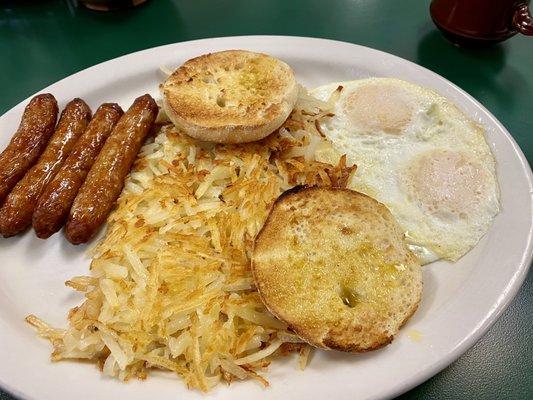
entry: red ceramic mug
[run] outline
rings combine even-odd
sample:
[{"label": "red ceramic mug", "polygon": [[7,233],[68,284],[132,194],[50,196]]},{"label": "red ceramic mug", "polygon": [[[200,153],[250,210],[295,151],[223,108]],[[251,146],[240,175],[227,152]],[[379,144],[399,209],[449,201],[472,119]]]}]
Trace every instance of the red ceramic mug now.
[{"label": "red ceramic mug", "polygon": [[533,35],[533,20],[528,5],[530,0],[432,0],[430,7],[430,13],[433,20],[436,25],[448,39],[457,44],[464,45],[492,44],[505,40],[519,32],[525,35]]}]

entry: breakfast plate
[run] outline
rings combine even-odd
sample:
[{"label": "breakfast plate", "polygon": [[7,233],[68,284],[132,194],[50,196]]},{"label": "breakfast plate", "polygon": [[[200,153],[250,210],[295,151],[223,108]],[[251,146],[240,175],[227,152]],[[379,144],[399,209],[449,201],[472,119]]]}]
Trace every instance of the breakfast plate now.
[{"label": "breakfast plate", "polygon": [[[434,90],[447,98],[466,114],[485,127],[487,140],[496,159],[502,209],[488,232],[475,248],[455,263],[438,261],[423,267],[424,294],[418,311],[389,346],[368,354],[356,355],[317,351],[304,371],[297,370],[292,363],[277,360],[266,375],[271,385],[266,389],[253,381],[235,382],[229,386],[218,386],[205,397],[246,399],[261,396],[272,398],[321,398],[333,395],[337,398],[383,399],[399,395],[427,379],[451,363],[477,341],[509,304],[525,278],[532,256],[532,204],[533,182],[531,170],[520,149],[505,128],[482,106],[465,92],[431,71],[392,55],[352,44],[321,39],[273,36],[251,36],[200,40],[163,46],[127,55],[95,66],[64,79],[43,90],[54,94],[62,106],[73,97],[82,97],[93,109],[107,100],[129,105],[139,94],[148,93],[159,99],[158,86],[164,78],[160,67],[174,67],[193,57],[210,52],[236,48],[268,53],[284,61],[294,69],[298,81],[309,89],[328,83],[373,77],[392,77],[406,80]],[[93,364],[67,362],[51,363],[49,343],[38,338],[23,318],[32,313],[55,326],[65,326],[65,310],[78,305],[83,298],[63,285],[68,278],[86,274],[90,258],[87,253],[90,246],[71,246],[59,234],[44,242],[28,232],[21,236],[0,240],[0,358],[0,386],[20,398],[41,400],[67,398],[89,399],[126,398],[131,400],[157,397],[161,399],[203,397],[199,392],[188,390],[183,383],[163,372],[153,374],[144,382],[133,379],[125,383],[101,375]],[[0,131],[8,134],[15,131],[27,99],[0,117]],[[4,134],[0,140],[0,147],[6,147],[10,135]]]}]

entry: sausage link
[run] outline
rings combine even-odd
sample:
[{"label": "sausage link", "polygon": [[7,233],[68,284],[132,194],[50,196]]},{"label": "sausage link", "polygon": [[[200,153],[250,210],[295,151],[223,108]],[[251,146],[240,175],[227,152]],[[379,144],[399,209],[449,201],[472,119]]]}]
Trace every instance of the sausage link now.
[{"label": "sausage link", "polygon": [[17,183],[37,160],[45,148],[48,141],[53,133],[57,118],[58,110],[57,102],[53,95],[49,94],[41,94],[32,98],[23,113],[19,127],[6,148],[0,155],[0,204],[4,201],[6,197]]},{"label": "sausage link", "polygon": [[147,94],[136,99],[132,105],[119,121],[103,147],[73,203],[66,226],[66,236],[71,243],[76,244],[87,242],[97,231],[104,222],[121,192],[126,178],[145,138],[150,131],[158,112],[158,108],[154,100],[150,95]]},{"label": "sausage link", "polygon": [[69,102],[61,114],[57,127],[48,144],[38,161],[17,184],[7,197],[0,211],[0,233],[5,237],[16,235],[30,226],[32,221],[32,215],[40,195],[46,186],[53,178],[72,149],[76,141],[85,130],[91,117],[91,110],[83,100],[75,99]]},{"label": "sausage link", "polygon": [[59,231],[66,221],[75,198],[95,160],[107,139],[123,113],[122,109],[117,104],[107,103],[101,105],[95,113],[86,130],[76,143],[72,151],[59,171],[40,196],[33,217],[33,227],[37,236],[44,239]]}]

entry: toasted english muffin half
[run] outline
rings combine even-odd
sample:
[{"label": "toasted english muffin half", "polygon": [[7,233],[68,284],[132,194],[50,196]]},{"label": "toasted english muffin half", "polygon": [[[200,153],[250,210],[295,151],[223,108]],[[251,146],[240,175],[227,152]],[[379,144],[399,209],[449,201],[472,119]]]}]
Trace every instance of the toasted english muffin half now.
[{"label": "toasted english muffin half", "polygon": [[294,332],[311,345],[321,348],[352,352],[363,352],[379,348],[391,342],[400,328],[417,309],[422,294],[422,277],[420,264],[405,244],[403,231],[385,206],[366,195],[346,189],[297,187],[282,194],[275,203],[261,231],[256,237],[252,257],[252,270],[257,288],[267,308],[279,319],[286,322]]},{"label": "toasted english muffin half", "polygon": [[241,50],[229,50],[200,56],[187,61],[170,75],[160,88],[162,93],[164,110],[174,125],[193,137],[202,140],[223,143],[241,143],[259,140],[267,136],[281,126],[294,107],[298,93],[298,87],[292,70],[286,63],[265,54]]}]

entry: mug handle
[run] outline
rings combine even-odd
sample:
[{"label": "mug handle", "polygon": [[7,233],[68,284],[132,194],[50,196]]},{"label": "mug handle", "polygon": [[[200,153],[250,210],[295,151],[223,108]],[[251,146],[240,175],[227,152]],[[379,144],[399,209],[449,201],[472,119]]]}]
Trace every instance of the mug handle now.
[{"label": "mug handle", "polygon": [[522,34],[530,36],[533,35],[533,18],[531,14],[528,5],[525,3],[521,3],[523,4],[518,5],[513,15],[512,24],[515,29]]}]

